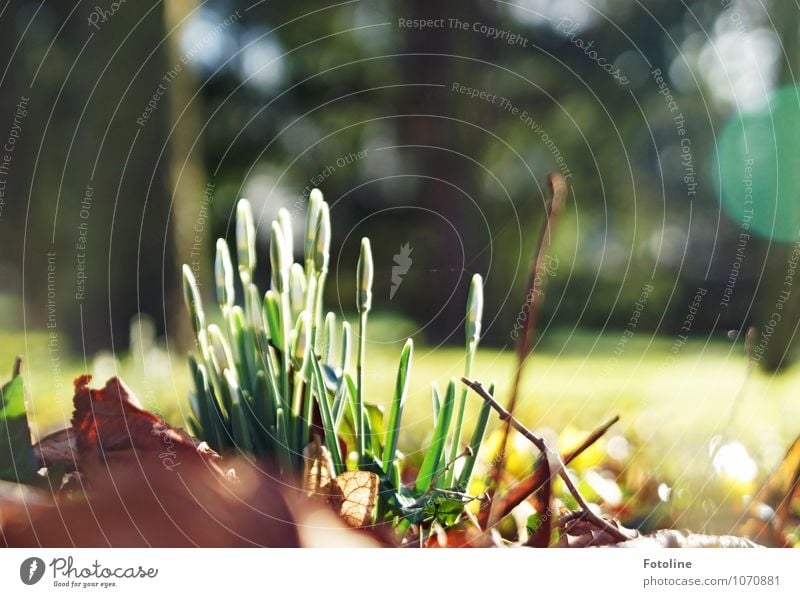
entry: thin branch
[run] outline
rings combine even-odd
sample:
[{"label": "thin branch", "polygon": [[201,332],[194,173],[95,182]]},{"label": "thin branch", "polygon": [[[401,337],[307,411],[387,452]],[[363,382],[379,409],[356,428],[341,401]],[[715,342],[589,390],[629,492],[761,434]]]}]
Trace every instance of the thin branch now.
[{"label": "thin branch", "polygon": [[512,413],[516,404],[523,367],[528,355],[534,336],[540,308],[542,300],[535,300],[538,285],[541,285],[541,277],[544,255],[551,242],[552,229],[566,202],[567,190],[567,183],[563,176],[557,173],[552,173],[547,177],[551,196],[546,217],[539,238],[539,242],[533,255],[533,266],[531,270],[527,288],[526,303],[527,309],[522,309],[523,317],[521,333],[518,348],[518,365],[513,384],[509,409]]},{"label": "thin branch", "polygon": [[[518,346],[518,359],[509,404],[509,411],[513,413],[516,407],[524,367],[530,352],[542,301],[534,298],[541,293],[539,288],[542,283],[542,270],[544,266],[544,256],[550,244],[553,227],[565,204],[568,190],[566,179],[560,174],[554,172],[549,174],[548,181],[550,192],[550,199],[546,216],[539,236],[539,240],[532,257],[532,266],[528,283],[525,307],[522,311],[521,331]],[[489,492],[492,499],[505,463],[504,457],[510,428],[507,424],[504,429],[502,441],[500,445],[500,455],[491,473],[491,486]]]},{"label": "thin branch", "polygon": [[576,448],[564,457],[564,465],[568,464],[598,440],[615,424],[619,421],[619,416],[617,415],[596,429]]},{"label": "thin branch", "polygon": [[[524,501],[527,497],[539,491],[550,480],[537,468],[532,475],[508,490],[503,496],[499,506],[500,510],[497,514],[497,518],[503,518],[514,508]],[[616,416],[600,426],[589,434],[580,445],[562,457],[565,466],[569,464],[604,435],[620,418]],[[483,511],[481,520],[485,525],[489,520]]]},{"label": "thin branch", "polygon": [[550,448],[543,439],[537,436],[514,417],[487,392],[479,382],[470,380],[462,377],[462,381],[491,406],[498,414],[501,420],[505,421],[533,444],[544,454],[550,466],[551,479],[556,475],[560,476],[568,490],[584,513],[583,518],[621,541],[629,539],[609,522],[596,514],[591,510],[571,479],[559,454]]},{"label": "thin branch", "polygon": [[555,524],[556,527],[566,527],[568,524],[579,521],[583,519],[585,515],[584,511],[581,510],[572,512],[560,517]]}]

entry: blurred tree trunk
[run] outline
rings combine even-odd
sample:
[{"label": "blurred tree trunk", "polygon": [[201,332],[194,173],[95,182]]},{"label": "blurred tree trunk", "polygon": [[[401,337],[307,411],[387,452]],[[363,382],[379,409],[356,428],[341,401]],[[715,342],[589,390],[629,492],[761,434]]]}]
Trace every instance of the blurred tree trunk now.
[{"label": "blurred tree trunk", "polygon": [[[785,55],[781,57],[778,86],[797,85],[800,77],[800,9],[792,2],[777,2],[772,5],[771,15],[782,44]],[[795,243],[800,243],[800,237],[792,244],[773,240],[770,249],[769,256],[764,265],[768,274],[764,279],[763,287],[759,293],[757,309],[757,322],[759,338],[765,324],[769,322],[779,300],[780,293],[785,290],[784,283],[788,262],[795,247]],[[769,371],[777,371],[791,364],[790,350],[795,343],[800,317],[800,288],[792,288],[789,298],[783,305],[780,324],[776,327],[763,354],[760,361],[763,368]],[[800,197],[796,195],[791,197],[780,197],[781,201],[800,201]],[[797,193],[797,188],[789,191]],[[795,284],[800,284],[800,280],[796,280]]]},{"label": "blurred tree trunk", "polygon": [[[404,72],[402,80],[417,83],[446,84],[449,88],[421,91],[421,87],[411,86],[401,94],[399,103],[404,113],[430,115],[405,119],[399,129],[401,143],[420,147],[412,150],[415,160],[415,172],[421,176],[422,205],[439,216],[430,220],[432,246],[416,249],[416,255],[429,254],[430,269],[424,281],[425,291],[409,303],[412,317],[427,324],[432,315],[430,297],[450,297],[451,308],[444,309],[429,324],[434,336],[440,338],[457,329],[463,319],[471,271],[479,266],[472,262],[479,250],[467,215],[472,208],[463,192],[475,197],[477,190],[477,179],[474,166],[447,149],[461,150],[471,147],[476,151],[479,146],[467,124],[454,122],[453,103],[449,83],[458,80],[469,80],[465,73],[475,66],[451,56],[459,55],[459,39],[466,37],[448,26],[434,31],[411,29],[403,31],[405,57],[399,62]],[[412,0],[403,7],[402,13],[420,19],[446,19],[456,17],[469,23],[476,19],[476,8],[471,2],[455,5],[419,0]],[[483,37],[466,36],[471,44],[469,55],[482,55]],[[454,235],[455,228],[463,245],[463,251]],[[461,272],[462,258],[468,271]]]},{"label": "blurred tree trunk", "polygon": [[[41,140],[42,154],[33,184],[28,250],[25,267],[42,293],[44,288],[43,257],[54,228],[58,270],[57,275],[58,329],[86,356],[106,347],[118,353],[128,349],[131,318],[140,312],[150,314],[163,332],[165,300],[181,282],[161,275],[164,261],[171,259],[163,244],[167,219],[167,173],[161,152],[167,132],[165,107],[159,106],[144,125],[139,121],[163,78],[165,53],[158,45],[165,35],[161,0],[148,0],[124,5],[124,10],[93,27],[87,22],[94,6],[84,6],[70,18],[70,6],[57,3],[51,5],[57,27],[66,20],[62,36],[57,39],[51,58],[45,61],[31,92],[35,108],[30,120],[49,124],[48,130],[39,135],[32,149],[34,157]],[[50,37],[30,40],[28,73],[34,72]],[[85,259],[86,287],[78,286],[79,265]],[[77,249],[82,224],[85,228],[85,250]],[[36,305],[30,311],[45,314],[44,305]],[[65,75],[74,59],[75,68]]]},{"label": "blurred tree trunk", "polygon": [[[202,156],[202,143],[198,142],[200,126],[199,96],[192,98],[196,90],[196,82],[190,70],[186,68],[180,46],[181,34],[187,18],[197,7],[197,0],[164,0],[165,29],[167,33],[167,68],[182,67],[179,75],[171,82],[168,96],[169,106],[169,180],[171,196],[171,234],[174,259],[172,264],[165,264],[165,274],[180,282],[182,264],[187,262],[192,267],[202,288],[208,278],[209,264],[213,254],[208,242],[207,226],[195,226],[203,206],[205,181]],[[189,319],[185,313],[182,296],[182,284],[172,287],[173,292],[165,299],[170,332],[186,344],[192,337]]]},{"label": "blurred tree trunk", "polygon": [[[0,188],[2,192],[0,199],[0,276],[2,283],[0,299],[6,299],[2,295],[7,293],[16,297],[22,297],[21,272],[22,243],[15,230],[19,229],[24,217],[23,192],[30,160],[24,151],[17,151],[12,162],[0,176]],[[19,80],[20,70],[9,63],[18,39],[14,18],[0,18],[0,72],[8,67],[1,87],[0,100],[0,134],[4,142],[12,126],[17,104],[25,92]],[[7,327],[14,330],[23,319],[19,303],[13,304],[14,310],[10,312],[9,303],[4,301],[0,319],[0,329]],[[28,122],[20,146],[30,138]],[[0,363],[0,367],[7,367],[5,363]]]}]

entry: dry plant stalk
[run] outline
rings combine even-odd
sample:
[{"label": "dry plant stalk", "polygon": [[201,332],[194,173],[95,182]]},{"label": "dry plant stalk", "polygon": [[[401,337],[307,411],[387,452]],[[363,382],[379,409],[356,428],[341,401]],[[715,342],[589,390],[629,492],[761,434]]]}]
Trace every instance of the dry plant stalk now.
[{"label": "dry plant stalk", "polygon": [[[527,309],[523,309],[523,321],[518,347],[518,361],[511,392],[508,411],[511,413],[515,412],[523,370],[529,356],[538,318],[541,302],[535,299],[540,283],[545,254],[551,243],[552,230],[565,205],[568,191],[567,181],[560,173],[552,172],[547,176],[550,195],[548,210],[532,260],[532,267],[527,287],[526,302]],[[494,514],[494,496],[505,465],[505,454],[511,425],[507,424],[504,428],[503,437],[500,446],[499,456],[491,472],[490,480],[489,499],[487,506],[490,512],[490,527],[499,519]]]},{"label": "dry plant stalk", "polygon": [[543,439],[537,436],[515,418],[512,414],[493,399],[480,383],[462,377],[462,382],[472,389],[496,411],[501,419],[516,430],[537,447],[544,456],[550,471],[550,481],[557,475],[561,477],[567,489],[576,501],[583,513],[583,519],[620,541],[630,539],[611,523],[593,512],[575,486],[566,469],[564,463],[559,454],[550,448]]}]

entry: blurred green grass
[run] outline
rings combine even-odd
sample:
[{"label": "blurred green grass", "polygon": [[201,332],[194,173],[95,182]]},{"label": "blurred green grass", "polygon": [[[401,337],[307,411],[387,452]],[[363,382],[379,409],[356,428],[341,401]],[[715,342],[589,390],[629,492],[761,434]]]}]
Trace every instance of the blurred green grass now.
[{"label": "blurred green grass", "polygon": [[[800,402],[795,398],[800,384],[800,367],[793,367],[777,377],[754,370],[748,375],[742,348],[722,336],[717,340],[691,339],[673,356],[671,338],[631,338],[622,354],[614,355],[620,333],[597,335],[585,331],[579,334],[551,333],[525,369],[517,417],[563,451],[575,446],[588,432],[612,416],[619,415],[621,420],[595,448],[589,462],[575,465],[581,475],[594,475],[587,467],[606,466],[635,505],[629,519],[725,532],[733,529],[744,501],[780,460],[800,430]],[[93,385],[100,386],[112,375],[119,375],[147,408],[162,415],[173,425],[186,427],[190,384],[184,349],[167,350],[162,339],[156,339],[146,322],[133,337],[131,348],[116,356],[106,352],[85,357],[67,352],[62,343],[55,362],[45,332],[0,334],[0,363],[9,373],[15,355],[21,354],[32,430],[35,438],[69,425],[72,408],[72,378],[87,371],[95,377]],[[442,389],[451,377],[460,377],[464,364],[463,349],[448,347],[416,346],[399,448],[412,464],[421,462],[432,431],[430,383],[435,380]],[[402,342],[386,342],[388,328],[376,325],[368,346],[367,401],[387,405],[391,399]],[[507,402],[516,361],[513,350],[480,349],[472,376],[487,384],[496,380],[499,400]],[[536,457],[532,446],[515,437],[508,465],[524,476]],[[737,444],[733,459],[715,465],[715,448],[730,442]],[[477,416],[479,397],[470,395],[465,423],[469,434]],[[672,497],[669,509],[654,492],[663,483]],[[626,455],[620,460],[611,453],[612,438],[625,446]],[[497,418],[490,422],[489,433],[500,427]],[[486,444],[497,450],[498,435]],[[483,453],[483,465],[494,457]],[[397,338],[398,328],[388,329]],[[730,466],[730,475],[720,471]]]},{"label": "blurred green grass", "polygon": [[[585,332],[579,335],[554,335],[540,348],[525,372],[517,416],[527,425],[553,438],[566,429],[576,433],[590,430],[617,413],[622,419],[614,429],[639,445],[656,470],[672,478],[705,469],[697,461],[706,459],[709,440],[718,436],[738,439],[762,466],[774,464],[800,430],[800,402],[795,397],[800,385],[800,368],[795,367],[777,377],[754,372],[748,380],[741,348],[722,338],[718,341],[691,340],[670,360],[670,339],[631,339],[620,357],[612,353],[619,334],[600,336]],[[146,407],[162,415],[172,424],[185,427],[188,408],[189,378],[183,350],[170,351],[147,330],[135,338],[130,349],[116,358],[108,352],[85,357],[65,352],[63,341],[55,363],[49,350],[47,332],[0,334],[0,361],[10,369],[14,356],[22,353],[28,401],[34,433],[38,435],[69,425],[73,378],[86,371],[94,375],[96,386],[112,375],[120,375]],[[420,458],[432,426],[430,383],[435,380],[443,388],[451,376],[459,378],[463,369],[463,351],[457,348],[417,346],[412,367],[411,381],[400,447],[411,459]],[[391,397],[401,343],[384,344],[371,338],[366,377],[368,401],[385,405]],[[480,349],[472,375],[486,384],[496,380],[500,400],[507,400],[516,359],[512,348],[504,350]],[[469,398],[468,429],[476,416],[479,399],[474,395]],[[735,415],[730,414],[740,393]]]}]

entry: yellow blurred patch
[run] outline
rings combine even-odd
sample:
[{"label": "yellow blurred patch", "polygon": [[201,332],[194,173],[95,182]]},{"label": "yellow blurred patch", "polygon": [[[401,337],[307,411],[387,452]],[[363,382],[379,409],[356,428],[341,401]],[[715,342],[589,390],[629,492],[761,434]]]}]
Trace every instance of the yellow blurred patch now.
[{"label": "yellow blurred patch", "polygon": [[[481,496],[488,488],[485,477],[476,475],[471,480],[468,490],[469,495],[474,496]],[[473,513],[477,515],[481,506],[481,500],[473,500],[468,503],[467,508]]]},{"label": "yellow blurred patch", "polygon": [[[603,437],[588,448],[579,456],[572,461],[569,466],[577,470],[582,471],[596,467],[601,464],[606,454],[606,440]],[[562,455],[567,454],[579,447],[590,433],[570,425],[564,429],[559,436],[559,450]]]},{"label": "yellow blurred patch", "polygon": [[[505,470],[514,477],[525,478],[531,473],[537,454],[535,447],[525,438],[513,430],[509,436],[505,458]],[[493,431],[484,442],[482,449],[482,458],[490,470],[497,463],[504,435],[504,431],[502,427]]]}]

